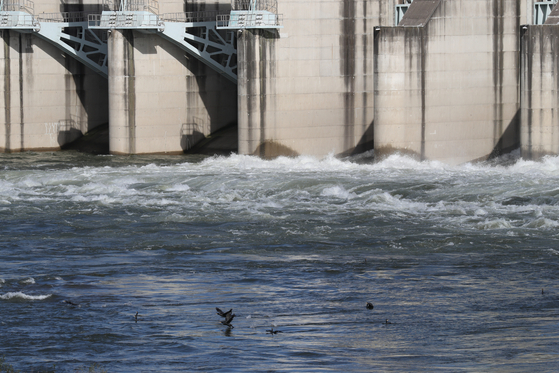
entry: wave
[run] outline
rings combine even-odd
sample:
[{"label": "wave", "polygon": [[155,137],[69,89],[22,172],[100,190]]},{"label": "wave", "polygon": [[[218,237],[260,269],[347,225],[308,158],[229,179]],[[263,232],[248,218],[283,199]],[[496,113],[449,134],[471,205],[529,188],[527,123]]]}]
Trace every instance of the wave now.
[{"label": "wave", "polygon": [[545,229],[553,227],[559,216],[559,157],[547,157],[538,162],[519,159],[505,163],[471,163],[455,166],[433,161],[418,161],[408,156],[395,154],[374,163],[369,157],[352,157],[341,159],[331,155],[322,158],[309,156],[281,157],[271,160],[246,155],[214,156],[198,161],[159,165],[151,163],[146,165],[130,164],[75,167],[70,169],[10,170],[0,176],[0,199],[22,206],[22,215],[34,216],[52,203],[64,206],[62,210],[92,216],[105,213],[109,208],[120,219],[129,219],[118,210],[125,206],[141,218],[146,217],[146,208],[156,221],[185,221],[222,219],[223,215],[242,220],[265,219],[275,216],[288,218],[302,213],[321,214],[383,215],[428,219],[437,224],[440,219],[484,230],[515,227]]},{"label": "wave", "polygon": [[7,300],[11,299],[16,298],[27,300],[43,300],[48,298],[52,296],[52,294],[42,295],[30,295],[20,292],[8,292],[8,293],[1,295],[0,294],[0,299]]}]

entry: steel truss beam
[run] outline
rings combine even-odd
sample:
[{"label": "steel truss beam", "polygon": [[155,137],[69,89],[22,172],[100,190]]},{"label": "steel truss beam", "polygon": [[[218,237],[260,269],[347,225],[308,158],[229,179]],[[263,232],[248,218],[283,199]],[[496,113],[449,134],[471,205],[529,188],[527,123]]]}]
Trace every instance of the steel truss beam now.
[{"label": "steel truss beam", "polygon": [[234,83],[237,84],[237,55],[234,30],[217,31],[216,12],[182,13],[164,14],[160,16],[146,11],[105,11],[100,15],[89,15],[89,29],[134,29],[145,32],[158,34],[183,49],[189,54],[207,65]]},{"label": "steel truss beam", "polygon": [[216,21],[211,22],[194,22],[190,23],[174,22],[165,22],[164,27],[160,32],[161,36],[181,47],[191,55],[206,64],[231,81],[236,84],[237,82],[237,61],[236,38],[234,32],[229,31],[224,35],[219,33],[216,27]]},{"label": "steel truss beam", "polygon": [[68,13],[42,14],[38,17],[19,11],[13,12],[9,11],[7,12],[0,12],[0,29],[9,29],[24,33],[32,33],[49,42],[87,66],[104,77],[108,77],[107,58],[107,44],[102,32],[89,29],[87,20],[83,13]]}]

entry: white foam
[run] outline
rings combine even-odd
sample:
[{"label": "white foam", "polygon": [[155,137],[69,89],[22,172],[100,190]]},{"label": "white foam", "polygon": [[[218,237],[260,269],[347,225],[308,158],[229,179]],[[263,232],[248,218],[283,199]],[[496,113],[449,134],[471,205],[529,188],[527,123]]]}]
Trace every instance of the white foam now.
[{"label": "white foam", "polygon": [[336,197],[342,199],[349,199],[352,195],[352,193],[348,192],[344,187],[340,186],[332,186],[334,187],[330,187],[323,189],[321,195],[327,197]]},{"label": "white foam", "polygon": [[480,229],[487,230],[501,229],[512,228],[512,226],[510,222],[504,219],[500,218],[496,219],[490,220],[489,219],[484,222],[479,223],[478,226]]},{"label": "white foam", "polygon": [[34,278],[30,277],[26,279],[21,281],[22,283],[27,284],[34,284],[36,283]]},{"label": "white foam", "polygon": [[539,218],[532,221],[525,225],[525,227],[538,229],[541,228],[555,228],[559,226],[559,222],[550,219],[544,218]]},{"label": "white foam", "polygon": [[19,298],[27,300],[43,300],[52,296],[52,294],[42,295],[30,295],[20,292],[8,292],[8,293],[1,295],[0,294],[0,299],[9,300],[7,299]]}]

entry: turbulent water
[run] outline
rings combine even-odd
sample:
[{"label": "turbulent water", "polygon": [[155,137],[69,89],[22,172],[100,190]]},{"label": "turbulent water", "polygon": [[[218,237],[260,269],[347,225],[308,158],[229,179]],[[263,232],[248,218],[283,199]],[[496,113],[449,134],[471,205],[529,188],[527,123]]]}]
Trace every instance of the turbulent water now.
[{"label": "turbulent water", "polygon": [[[244,371],[525,372],[553,372],[559,364],[559,158],[547,158],[540,162],[517,160],[505,163],[452,166],[395,156],[374,164],[362,158],[347,159],[281,158],[270,161],[248,156],[212,157],[139,157],[93,156],[70,152],[0,154],[0,357],[17,370],[70,372],[95,365],[109,372]],[[222,325],[214,307],[234,311],[233,328]],[[366,301],[375,304],[372,311],[365,307]],[[272,327],[282,333],[267,334]]]}]

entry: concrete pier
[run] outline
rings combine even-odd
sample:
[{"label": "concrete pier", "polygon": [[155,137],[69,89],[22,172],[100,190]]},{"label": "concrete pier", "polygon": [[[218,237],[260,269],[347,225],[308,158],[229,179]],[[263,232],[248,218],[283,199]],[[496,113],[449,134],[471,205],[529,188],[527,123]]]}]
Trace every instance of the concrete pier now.
[{"label": "concrete pier", "polygon": [[[176,154],[182,153],[210,134],[226,126],[237,122],[237,87],[219,74],[155,32],[147,32],[140,30],[113,30],[108,37],[110,62],[109,67],[109,104],[110,152],[114,154],[155,154],[159,153]],[[210,6],[200,2],[168,2],[160,4],[160,13],[180,13],[186,11],[230,11],[230,1],[216,2]]]},{"label": "concrete pier", "polygon": [[[452,164],[483,160],[520,148],[524,157],[531,158],[559,154],[557,60],[559,12],[554,1],[543,3],[530,0],[277,0],[277,15],[282,23],[271,27],[239,27],[233,32],[215,28],[228,42],[226,49],[236,44],[234,73],[224,60],[207,61],[202,54],[180,45],[189,37],[174,41],[167,33],[173,22],[194,12],[225,14],[264,4],[240,0],[190,1],[171,0],[158,2],[148,0],[135,4],[159,22],[155,27],[99,26],[94,30],[107,44],[108,70],[96,71],[97,65],[82,65],[80,58],[37,36],[41,22],[30,23],[27,28],[2,23],[1,86],[0,151],[55,150],[104,123],[109,123],[109,149],[112,154],[179,154],[194,148],[196,144],[221,129],[221,139],[238,123],[238,153],[265,157],[304,155],[348,155],[374,149],[377,159],[395,153],[410,154],[422,160],[437,160]],[[100,0],[63,4],[49,0],[38,0],[29,14],[35,21],[42,14],[78,11],[93,14],[107,10]]]},{"label": "concrete pier", "polygon": [[108,120],[108,110],[107,81],[86,67],[43,40],[31,34],[25,34],[9,30],[2,30],[2,47],[0,62],[1,79],[0,109],[3,113],[0,117],[0,152],[15,152],[27,150],[55,150]]},{"label": "concrete pier", "polygon": [[328,154],[351,154],[373,149],[374,104],[373,65],[373,43],[374,27],[383,24],[390,25],[394,15],[393,1],[348,0],[338,1],[313,0],[309,1],[283,0],[278,3],[279,11],[284,17],[284,28],[275,32],[244,30],[238,34],[239,81],[239,153],[267,156],[307,154],[322,156]]},{"label": "concrete pier", "polygon": [[420,159],[438,160],[450,163],[459,163],[483,159],[506,152],[518,147],[520,126],[518,43],[520,35],[521,11],[520,2],[503,1],[441,0],[415,0],[397,27],[380,28],[375,39],[375,154],[382,155],[398,152],[413,154]]},{"label": "concrete pier", "polygon": [[177,154],[187,150],[206,136],[237,120],[236,86],[199,61],[186,55],[184,51],[159,36],[142,33],[134,30],[114,30],[109,37],[109,105],[110,151],[114,154],[123,154],[162,153]]},{"label": "concrete pier", "polygon": [[[107,105],[108,101],[106,80],[32,32],[19,32],[8,29],[1,29],[3,49],[0,53],[1,88],[0,93],[0,109],[3,113],[0,117],[0,152],[15,152],[27,150],[55,150],[108,120]],[[59,13],[79,8],[100,9],[99,3],[75,5],[62,5],[58,2],[46,1],[36,1],[33,11],[37,13]]]},{"label": "concrete pier", "polygon": [[524,158],[531,159],[537,159],[547,155],[559,155],[559,98],[557,93],[559,89],[559,56],[557,52],[559,48],[559,8],[556,8],[544,25],[527,25],[522,27],[521,46],[521,102],[522,112],[521,153]]}]

